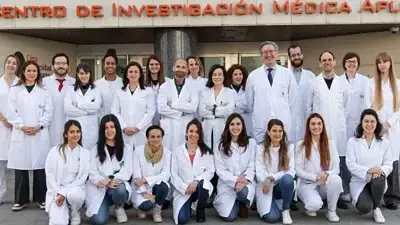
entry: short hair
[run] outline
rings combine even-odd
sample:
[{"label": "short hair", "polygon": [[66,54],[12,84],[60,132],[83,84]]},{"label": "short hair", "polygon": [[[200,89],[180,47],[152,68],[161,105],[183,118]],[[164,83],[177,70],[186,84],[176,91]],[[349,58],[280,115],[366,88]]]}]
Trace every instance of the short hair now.
[{"label": "short hair", "polygon": [[278,51],[279,49],[278,45],[274,42],[270,41],[265,41],[260,44],[260,48],[259,48],[261,52],[261,50],[262,48],[267,45],[272,45],[274,47],[275,51]]},{"label": "short hair", "polygon": [[299,48],[302,54],[302,50],[300,46],[296,44],[292,45],[290,45],[287,50],[287,53],[290,59],[290,49],[292,49]]},{"label": "short hair", "polygon": [[54,67],[55,63],[55,59],[59,57],[65,57],[67,61],[68,66],[69,64],[69,57],[64,53],[57,53],[53,56],[52,60],[52,64]]},{"label": "short hair", "polygon": [[360,63],[361,63],[360,58],[358,54],[353,52],[348,52],[348,54],[347,52],[343,58],[342,65],[342,66],[344,70],[345,71],[346,71],[345,64],[347,60],[355,57],[357,60],[358,64],[357,69],[359,69]]},{"label": "short hair", "polygon": [[151,125],[153,126],[148,127],[146,131],[146,138],[149,138],[150,132],[150,131],[155,130],[159,130],[161,131],[161,135],[163,138],[165,133],[164,131],[160,126],[156,125]]},{"label": "short hair", "polygon": [[324,51],[320,54],[319,59],[320,62],[321,60],[321,58],[324,53],[328,53],[332,55],[333,59],[336,59],[334,54],[330,51]]}]

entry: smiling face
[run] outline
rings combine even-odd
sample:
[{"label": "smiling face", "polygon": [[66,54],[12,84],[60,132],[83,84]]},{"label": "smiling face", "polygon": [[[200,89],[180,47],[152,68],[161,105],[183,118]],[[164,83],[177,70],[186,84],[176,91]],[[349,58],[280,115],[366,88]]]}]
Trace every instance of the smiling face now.
[{"label": "smiling face", "polygon": [[130,66],[127,72],[127,78],[128,78],[130,83],[138,83],[139,81],[140,75],[140,71],[138,67],[136,66]]},{"label": "smiling face", "polygon": [[187,64],[185,60],[181,59],[180,59],[176,61],[174,65],[173,70],[174,73],[176,78],[182,78],[186,77],[186,76],[188,72]]},{"label": "smiling face", "polygon": [[73,146],[77,145],[81,138],[81,131],[78,126],[72,125],[71,125],[68,130],[67,134],[65,136],[68,141],[68,144]]},{"label": "smiling face", "polygon": [[38,71],[36,66],[32,64],[31,64],[27,66],[24,71],[24,75],[26,80],[26,83],[36,83],[38,76]]},{"label": "smiling face", "polygon": [[326,52],[322,54],[320,60],[320,66],[325,73],[332,73],[336,64],[336,62],[333,56],[328,52]]},{"label": "smiling face", "polygon": [[193,124],[189,126],[187,133],[188,142],[191,143],[197,143],[199,139],[199,133],[198,129],[196,125]]},{"label": "smiling face", "polygon": [[5,62],[4,69],[5,67],[5,72],[8,74],[13,74],[13,76],[16,72],[17,68],[17,59],[11,56],[7,58]]},{"label": "smiling face", "polygon": [[83,86],[84,85],[85,85],[89,83],[90,77],[91,76],[90,72],[85,72],[84,69],[80,69],[78,74],[77,75]]},{"label": "smiling face", "polygon": [[110,121],[105,124],[105,134],[106,140],[114,140],[116,135],[116,130],[115,125],[113,121]]},{"label": "smiling face", "polygon": [[388,73],[391,66],[391,62],[388,60],[385,61],[381,60],[380,61],[378,64],[378,68],[381,73]]},{"label": "smiling face", "polygon": [[321,134],[323,130],[323,123],[321,119],[317,117],[315,117],[311,119],[309,124],[309,128],[312,135],[317,136],[321,135]]},{"label": "smiling face", "polygon": [[277,125],[273,125],[269,131],[267,131],[269,138],[270,136],[271,141],[273,144],[277,144],[282,140],[283,136],[283,130],[282,126]]},{"label": "smiling face", "polygon": [[163,137],[162,139],[162,134],[161,130],[157,129],[152,129],[149,133],[148,141],[151,146],[156,149],[159,149],[162,143]]},{"label": "smiling face", "polygon": [[243,125],[241,121],[237,116],[236,118],[235,118],[230,122],[229,126],[229,130],[231,137],[236,137],[237,139],[241,133],[243,129]]},{"label": "smiling face", "polygon": [[377,125],[377,121],[376,118],[372,115],[365,115],[362,121],[362,126],[364,133],[364,135],[369,135],[374,134]]},{"label": "smiling face", "polygon": [[200,66],[197,61],[198,60],[193,59],[195,58],[190,58],[188,61],[189,73],[194,75],[198,75],[200,70]]},{"label": "smiling face", "polygon": [[149,63],[149,68],[151,75],[152,80],[158,80],[158,74],[160,70],[160,64],[157,60],[151,59]]},{"label": "smiling face", "polygon": [[270,66],[274,66],[276,62],[277,56],[278,55],[277,51],[274,46],[270,44],[265,44],[261,49],[261,59],[263,60],[264,64]]},{"label": "smiling face", "polygon": [[242,84],[243,78],[243,74],[241,70],[239,69],[235,69],[233,72],[232,77],[232,81],[234,85],[238,85],[237,86]]},{"label": "smiling face", "polygon": [[212,74],[212,81],[215,86],[219,86],[223,84],[224,78],[223,70],[220,68],[218,68],[214,70]]},{"label": "smiling face", "polygon": [[54,73],[59,76],[65,76],[68,72],[69,67],[67,58],[64,56],[59,56],[54,59],[54,63],[53,67],[54,69]]},{"label": "smiling face", "polygon": [[117,67],[115,59],[111,56],[107,56],[109,57],[105,58],[104,65],[104,69],[106,74],[109,75],[115,75],[116,73],[116,69]]},{"label": "smiling face", "polygon": [[296,48],[290,48],[289,51],[290,55],[289,55],[291,63],[295,68],[300,68],[303,64],[303,55],[300,48],[298,47],[294,47]]}]

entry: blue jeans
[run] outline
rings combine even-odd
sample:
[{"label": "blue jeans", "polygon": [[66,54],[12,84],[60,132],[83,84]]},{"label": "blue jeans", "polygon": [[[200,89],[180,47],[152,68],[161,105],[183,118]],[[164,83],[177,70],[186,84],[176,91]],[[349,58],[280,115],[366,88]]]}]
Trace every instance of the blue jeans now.
[{"label": "blue jeans", "polygon": [[107,223],[109,219],[109,207],[113,205],[117,206],[118,207],[122,207],[129,197],[128,191],[127,191],[124,183],[122,183],[114,189],[108,188],[105,195],[100,207],[98,213],[94,215],[90,218],[91,223],[94,225],[103,225]]},{"label": "blue jeans", "polygon": [[155,199],[155,203],[153,203],[149,200],[146,201],[141,204],[138,208],[140,210],[144,212],[148,212],[154,208],[156,204],[160,206],[161,206],[164,204],[165,200],[168,195],[169,191],[169,189],[166,183],[162,182],[158,185],[155,185],[152,190],[152,194],[156,196]]},{"label": "blue jeans", "polygon": [[193,193],[182,207],[179,212],[178,217],[178,224],[184,224],[188,223],[191,216],[191,206],[192,202],[196,202],[197,200],[197,209],[201,209],[204,210],[206,206],[207,200],[209,196],[208,190],[204,189],[203,186],[204,181],[202,179],[198,184],[195,192]]},{"label": "blue jeans", "polygon": [[237,197],[233,207],[228,217],[220,217],[226,222],[231,222],[235,220],[238,216],[239,210],[239,204],[242,204],[249,205],[250,203],[247,198],[248,194],[248,188],[246,185],[241,191],[237,193]]},{"label": "blue jeans", "polygon": [[283,210],[288,210],[290,207],[292,200],[294,192],[294,178],[290,175],[287,174],[282,177],[274,187],[273,192],[273,199],[272,197],[270,212],[264,215],[262,218],[264,221],[269,223],[273,223],[277,222],[281,220],[281,213],[275,201],[275,199],[280,199],[284,200],[282,206]]}]

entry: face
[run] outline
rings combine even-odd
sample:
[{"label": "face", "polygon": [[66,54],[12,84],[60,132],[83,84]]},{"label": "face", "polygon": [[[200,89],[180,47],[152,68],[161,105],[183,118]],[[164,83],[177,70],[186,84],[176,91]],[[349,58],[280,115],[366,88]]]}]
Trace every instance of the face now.
[{"label": "face", "polygon": [[105,58],[104,67],[104,71],[105,69],[106,74],[111,75],[112,75],[116,74],[116,69],[117,67],[115,59],[113,57],[109,56],[110,57]]},{"label": "face", "polygon": [[381,60],[378,64],[378,68],[381,73],[385,73],[389,71],[391,64],[391,62],[389,61],[385,61]]},{"label": "face", "polygon": [[129,82],[138,83],[140,76],[140,71],[138,67],[136,66],[130,66],[127,72],[127,77],[129,80]]},{"label": "face", "polygon": [[231,136],[234,137],[238,137],[242,131],[243,127],[243,125],[240,119],[239,118],[235,118],[230,122],[229,127],[229,131]]},{"label": "face", "polygon": [[17,69],[17,62],[16,58],[12,57],[8,57],[5,63],[5,71],[9,74],[15,74]]},{"label": "face", "polygon": [[196,125],[192,124],[193,125],[190,125],[188,130],[187,132],[188,142],[195,143],[197,143],[199,139],[199,137],[198,130]]},{"label": "face", "polygon": [[38,71],[36,66],[32,64],[27,66],[24,72],[25,77],[27,82],[31,83],[35,83],[37,79],[38,75]]},{"label": "face", "polygon": [[358,61],[356,57],[352,57],[354,58],[347,59],[345,62],[345,67],[347,72],[353,72],[353,73],[357,71],[358,67]]},{"label": "face", "polygon": [[53,66],[54,70],[54,73],[58,75],[59,76],[65,76],[68,72],[69,66],[67,62],[67,58],[63,56],[55,58],[55,61]]},{"label": "face", "polygon": [[151,146],[156,147],[154,148],[159,148],[161,145],[162,141],[163,137],[162,139],[162,134],[161,130],[157,129],[154,129],[150,131],[149,134],[148,140]]},{"label": "face", "polygon": [[336,62],[333,58],[333,57],[330,53],[326,52],[322,54],[320,61],[320,66],[324,72],[328,73],[332,72],[336,64]]},{"label": "face", "polygon": [[311,132],[312,135],[318,136],[322,133],[323,129],[323,123],[321,119],[316,117],[315,117],[311,119],[309,124],[309,128]]},{"label": "face", "polygon": [[362,127],[364,131],[365,134],[373,134],[376,128],[377,122],[377,121],[373,115],[365,115],[362,121]]},{"label": "face", "polygon": [[277,125],[273,125],[269,131],[267,131],[270,138],[273,144],[274,143],[278,143],[282,140],[283,136],[283,131],[282,126]]},{"label": "face", "polygon": [[262,47],[261,52],[261,56],[264,63],[264,64],[269,65],[274,65],[276,62],[277,54],[278,54],[276,50],[273,45],[266,45]]},{"label": "face", "polygon": [[302,66],[303,64],[303,55],[300,48],[298,47],[294,48],[290,48],[289,51],[290,55],[288,56],[290,57],[291,65],[293,65],[293,67],[298,68]]},{"label": "face", "polygon": [[188,65],[190,74],[197,74],[195,75],[199,74],[200,68],[200,67],[196,60],[192,58],[188,60]]},{"label": "face", "polygon": [[69,144],[77,144],[81,138],[81,131],[78,126],[73,125],[71,126],[70,126],[66,135],[66,137],[68,141]]},{"label": "face", "polygon": [[155,74],[158,79],[158,73],[160,70],[160,64],[157,60],[151,59],[149,63],[149,69],[151,73],[151,74]]},{"label": "face", "polygon": [[186,61],[181,59],[182,60],[177,60],[174,65],[173,70],[175,77],[179,78],[183,78],[187,76],[188,70]]},{"label": "face", "polygon": [[243,80],[243,74],[241,70],[239,69],[235,69],[233,72],[232,76],[232,80],[234,85],[241,85],[241,84]]},{"label": "face", "polygon": [[105,134],[106,140],[114,140],[116,135],[116,130],[115,125],[113,121],[110,121],[105,124]]},{"label": "face", "polygon": [[82,69],[80,69],[78,75],[79,80],[81,81],[83,85],[85,85],[89,83],[90,76],[90,72],[86,72]]},{"label": "face", "polygon": [[220,68],[216,68],[218,69],[215,69],[212,75],[212,80],[215,86],[216,85],[222,85],[224,80],[223,70]]}]

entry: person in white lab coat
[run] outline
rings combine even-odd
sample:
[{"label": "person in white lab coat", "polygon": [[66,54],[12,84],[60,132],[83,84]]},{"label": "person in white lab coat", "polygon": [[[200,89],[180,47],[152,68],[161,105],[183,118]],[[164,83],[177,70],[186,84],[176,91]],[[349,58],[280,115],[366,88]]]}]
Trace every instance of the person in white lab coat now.
[{"label": "person in white lab coat", "polygon": [[214,207],[223,221],[230,222],[234,221],[237,217],[246,218],[248,217],[248,209],[251,205],[254,199],[255,193],[255,163],[255,152],[257,145],[254,139],[247,135],[244,119],[240,114],[234,113],[227,118],[222,135],[218,150],[214,152],[214,156],[216,172],[219,177],[217,188],[217,194],[213,203]]},{"label": "person in white lab coat", "polygon": [[117,75],[116,71],[118,63],[118,58],[115,49],[108,49],[103,59],[104,65],[103,63],[103,68],[106,74],[101,78],[95,81],[96,88],[99,88],[101,95],[101,105],[99,118],[101,119],[103,116],[111,113],[111,108],[114,97],[116,91],[122,88],[123,84],[122,79]]},{"label": "person in white lab coat", "polygon": [[204,142],[203,130],[200,121],[194,119],[187,124],[186,133],[187,142],[182,144],[173,151],[172,150],[171,171],[171,182],[174,187],[173,198],[173,218],[176,224],[185,224],[189,222],[191,215],[191,209],[193,206],[196,210],[196,221],[202,223],[206,221],[205,210],[207,201],[213,190],[213,186],[210,181],[214,175],[215,169],[213,154],[210,148]]},{"label": "person in white lab coat", "polygon": [[394,62],[391,56],[386,52],[382,52],[377,55],[375,63],[376,73],[373,79],[368,81],[365,93],[365,100],[366,108],[372,108],[378,113],[379,119],[382,123],[385,132],[385,136],[389,141],[391,145],[393,165],[393,171],[387,177],[388,188],[384,196],[385,206],[389,209],[393,210],[397,209],[400,202],[399,166],[398,164],[400,152],[400,95],[399,97],[400,89],[400,80],[396,78],[394,71]]},{"label": "person in white lab coat", "polygon": [[68,225],[70,220],[70,225],[79,225],[81,221],[79,210],[80,210],[86,198],[85,191],[85,183],[88,177],[90,161],[90,151],[87,149],[82,147],[82,141],[81,137],[82,131],[80,123],[75,120],[68,120],[65,124],[63,135],[64,139],[63,143],[51,149],[46,160],[45,165],[47,190],[46,197],[46,212],[48,212],[49,218],[49,225]]},{"label": "person in white lab coat", "polygon": [[111,109],[111,113],[117,116],[120,122],[123,131],[125,143],[133,147],[144,145],[146,141],[145,132],[147,128],[151,125],[156,111],[154,93],[151,88],[146,88],[144,84],[144,74],[142,68],[138,62],[132,61],[125,67],[123,79],[123,85],[122,89],[116,91]]},{"label": "person in white lab coat", "polygon": [[48,153],[51,148],[50,141],[49,127],[53,117],[53,107],[51,93],[42,87],[40,69],[38,64],[33,61],[28,61],[23,64],[21,77],[17,84],[10,89],[8,100],[7,118],[9,122],[13,127],[11,135],[10,146],[8,156],[8,168],[15,170],[15,182],[14,187],[15,195],[14,204],[11,209],[14,211],[19,211],[26,207],[30,201],[29,194],[29,171],[33,170],[33,202],[36,202],[40,209],[45,209],[46,180],[45,171],[45,161]]},{"label": "person in white lab coat", "polygon": [[53,56],[52,61],[53,75],[43,78],[43,87],[51,93],[53,106],[53,118],[50,127],[50,139],[52,148],[62,142],[62,138],[63,128],[66,121],[66,117],[64,107],[64,100],[65,96],[69,91],[69,87],[73,87],[75,83],[75,78],[68,75],[69,69],[69,57],[64,53],[58,53]]},{"label": "person in white lab coat", "polygon": [[[272,223],[276,223],[282,219],[283,224],[292,224],[292,220],[290,214],[290,208],[294,193],[295,160],[294,151],[294,145],[289,143],[285,131],[283,122],[277,119],[271,119],[267,126],[264,142],[257,147],[255,164],[257,181],[258,181],[256,190],[257,210],[260,216],[265,222]],[[277,204],[276,200],[282,200],[282,216]]]},{"label": "person in white lab coat", "polygon": [[114,212],[118,223],[124,223],[128,221],[125,211],[123,207],[125,202],[130,199],[132,188],[128,182],[132,176],[133,162],[133,151],[131,146],[124,144],[121,127],[117,117],[112,114],[107,114],[101,120],[99,130],[99,140],[97,144],[91,151],[89,178],[86,184],[86,193],[87,197],[86,202],[87,208],[86,215],[90,220],[93,225],[103,225],[107,223],[109,219],[109,214],[110,206],[114,205]]},{"label": "person in white lab coat", "polygon": [[88,64],[80,63],[76,69],[76,79],[74,87],[70,87],[69,91],[66,95],[64,99],[64,108],[67,120],[77,120],[81,124],[82,128],[82,146],[87,149],[91,149],[97,143],[98,137],[98,132],[99,111],[101,103],[101,98],[99,89],[93,84],[93,75],[90,68]]},{"label": "person in white lab coat", "polygon": [[328,139],[327,133],[324,120],[321,115],[317,113],[313,113],[308,117],[304,140],[297,142],[295,156],[296,160],[295,167],[297,178],[297,193],[298,197],[304,204],[307,216],[317,217],[317,212],[323,205],[323,199],[327,200],[328,209],[327,218],[330,222],[338,222],[340,219],[336,213],[337,203],[341,193],[343,192],[342,181],[339,175],[339,156],[337,151],[335,142]]},{"label": "person in white lab coat", "polygon": [[[204,68],[199,58],[195,56],[187,56],[186,61],[188,66],[188,70],[189,72],[187,76],[187,80],[193,84],[193,88],[197,88],[195,89],[197,90],[199,95],[202,90],[206,88],[207,78],[204,77]],[[198,111],[197,111],[195,115],[195,117],[201,121],[201,118]]]},{"label": "person in white lab coat", "polygon": [[0,206],[3,202],[6,191],[6,173],[8,156],[10,141],[11,137],[12,125],[7,119],[8,97],[11,87],[15,85],[18,81],[18,77],[16,76],[17,66],[17,59],[15,55],[10,55],[5,58],[4,65],[4,73],[0,79],[0,102],[3,102],[0,105],[0,144],[1,148],[0,153]]},{"label": "person in white lab coat", "polygon": [[366,214],[373,211],[373,217],[375,222],[380,223],[384,223],[385,221],[380,208],[386,188],[387,188],[386,181],[387,175],[391,173],[392,169],[391,148],[389,141],[382,136],[383,127],[379,120],[377,113],[372,109],[367,109],[362,112],[360,124],[357,127],[354,136],[348,140],[347,146],[346,163],[352,175],[350,186],[350,190],[354,205],[361,213]]},{"label": "person in white lab coat", "polygon": [[260,46],[261,59],[263,60],[263,65],[251,72],[247,80],[245,91],[249,110],[252,114],[253,128],[253,132],[252,137],[254,137],[258,144],[262,142],[266,131],[267,125],[270,119],[279,119],[284,123],[286,132],[290,143],[294,138],[294,130],[292,126],[292,119],[295,105],[297,86],[296,81],[291,71],[283,66],[277,65],[278,46],[275,42],[265,41]]},{"label": "person in white lab coat", "polygon": [[162,140],[164,135],[164,130],[157,125],[151,125],[146,131],[147,142],[145,145],[139,146],[135,149],[133,159],[133,173],[131,185],[132,187],[132,195],[131,200],[134,206],[138,211],[137,216],[141,219],[146,218],[146,212],[153,210],[153,221],[157,223],[163,222],[161,215],[161,210],[170,190],[170,183],[169,185],[170,173],[171,153],[169,149],[165,148],[162,144]]}]

